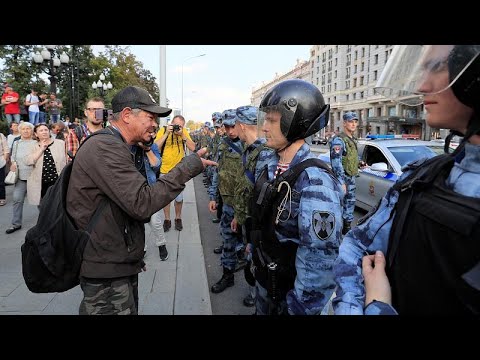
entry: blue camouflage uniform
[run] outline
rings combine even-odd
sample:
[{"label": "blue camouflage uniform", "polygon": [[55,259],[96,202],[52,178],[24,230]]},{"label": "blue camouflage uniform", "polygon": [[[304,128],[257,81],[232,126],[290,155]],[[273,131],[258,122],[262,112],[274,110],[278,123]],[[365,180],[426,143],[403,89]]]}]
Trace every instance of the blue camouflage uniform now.
[{"label": "blue camouflage uniform", "polygon": [[[212,183],[208,190],[210,201],[216,201],[218,204],[218,192],[221,195],[223,202],[221,219],[220,224],[220,230],[223,241],[223,249],[221,259],[222,266],[231,271],[235,270],[238,260],[236,252],[243,247],[242,241],[238,234],[232,231],[231,227],[231,223],[234,217],[233,199],[235,190],[239,179],[240,179],[242,170],[241,154],[244,149],[244,145],[239,139],[236,141],[229,139],[236,146],[236,150],[222,141],[218,149],[218,166],[215,170],[212,177]],[[225,110],[223,124],[234,127],[236,114],[234,110]],[[223,183],[219,179],[229,179]]]},{"label": "blue camouflage uniform", "polygon": [[[283,309],[278,312],[283,313],[287,306],[289,314],[309,315],[320,314],[332,295],[335,288],[333,269],[334,260],[337,256],[341,237],[342,221],[342,205],[343,191],[339,182],[325,171],[316,167],[309,167],[302,172],[292,188],[291,207],[287,204],[275,229],[275,235],[280,243],[292,242],[298,245],[295,258],[296,277],[294,283],[294,288],[288,291],[285,299],[281,300],[278,306]],[[257,181],[266,165],[268,168],[268,180],[273,179],[280,159],[277,153],[265,150],[260,153],[255,174]],[[269,314],[268,307],[267,290],[257,282],[257,314]],[[316,157],[310,150],[309,146],[305,142],[290,163],[290,167],[307,159]]]},{"label": "blue camouflage uniform", "polygon": [[[351,223],[354,219],[355,197],[356,185],[355,178],[358,173],[358,152],[356,147],[348,146],[339,134],[332,139],[330,146],[330,154],[332,169],[335,174],[342,184],[346,184],[346,193],[344,199],[344,208],[343,219],[347,222]],[[355,156],[357,160],[355,169],[356,170],[349,174],[342,163],[342,159],[347,155],[347,148],[355,153]],[[355,117],[354,113],[346,113],[343,117],[349,119]],[[350,138],[352,143],[356,143],[356,138]]]},{"label": "blue camouflage uniform", "polygon": [[[374,253],[379,250],[387,254],[392,224],[396,214],[394,209],[399,197],[399,193],[391,188],[381,201],[375,214],[346,234],[340,247],[340,252],[334,266],[335,279],[338,286],[333,304],[335,314],[364,314],[368,315],[381,314],[396,314],[395,309],[389,305],[378,301],[371,302],[364,310],[365,294],[362,272],[362,260],[363,256]],[[454,165],[446,181],[446,186],[457,193],[469,197],[480,198],[480,146],[466,143],[465,148],[465,156],[461,158],[457,157]],[[403,179],[411,173],[413,168],[420,166],[426,160],[422,159],[405,167],[404,172],[399,180]]]}]

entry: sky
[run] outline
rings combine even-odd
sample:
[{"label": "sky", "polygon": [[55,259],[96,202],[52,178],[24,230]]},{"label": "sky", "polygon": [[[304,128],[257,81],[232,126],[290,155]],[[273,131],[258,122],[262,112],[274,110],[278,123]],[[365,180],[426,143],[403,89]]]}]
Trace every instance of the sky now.
[{"label": "sky", "polygon": [[[262,81],[269,81],[274,78],[276,71],[279,75],[289,71],[295,66],[297,59],[309,61],[311,45],[166,45],[166,96],[169,101],[169,107],[182,109],[182,64],[183,66],[183,115],[189,120],[200,122],[210,121],[212,113],[250,104],[250,100],[253,87],[260,85]],[[160,71],[160,45],[129,45],[129,49],[143,65],[146,69],[150,70],[158,82]],[[95,54],[103,49],[103,46],[93,46]],[[206,56],[195,57],[202,54]]]}]

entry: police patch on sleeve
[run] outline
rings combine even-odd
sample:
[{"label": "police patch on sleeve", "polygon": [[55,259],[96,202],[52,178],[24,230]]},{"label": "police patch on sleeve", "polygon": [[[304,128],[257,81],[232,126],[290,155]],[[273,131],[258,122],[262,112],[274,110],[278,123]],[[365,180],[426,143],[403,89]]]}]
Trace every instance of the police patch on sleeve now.
[{"label": "police patch on sleeve", "polygon": [[330,236],[334,230],[335,226],[335,218],[333,213],[325,211],[321,211],[315,210],[312,215],[312,223],[314,231],[318,238],[322,240],[325,240],[330,237]]},{"label": "police patch on sleeve", "polygon": [[334,145],[333,148],[335,153],[338,154],[341,152],[341,146],[339,145]]}]

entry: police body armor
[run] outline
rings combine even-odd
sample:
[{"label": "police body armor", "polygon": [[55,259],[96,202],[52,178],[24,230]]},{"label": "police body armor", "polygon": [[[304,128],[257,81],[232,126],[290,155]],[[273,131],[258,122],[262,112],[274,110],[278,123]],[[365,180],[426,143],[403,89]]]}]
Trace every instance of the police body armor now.
[{"label": "police body armor", "polygon": [[338,135],[343,141],[345,145],[345,149],[346,155],[342,157],[342,165],[346,174],[350,176],[356,176],[358,173],[358,164],[359,166],[358,154],[357,143],[355,138],[351,138],[343,132]]},{"label": "police body armor", "polygon": [[455,159],[448,155],[441,155],[429,160],[404,180],[394,185],[400,194],[396,209],[396,214],[392,227],[387,255],[387,273],[392,286],[393,305],[399,314],[438,315],[480,315],[480,199],[461,195],[447,188],[445,182]]},{"label": "police body armor", "polygon": [[283,181],[287,181],[292,189],[301,171],[310,166],[316,166],[324,169],[334,176],[326,164],[319,159],[312,158],[301,162],[289,169],[273,180],[268,180],[268,170],[266,166],[254,185],[251,207],[252,212],[250,228],[250,239],[254,246],[252,257],[255,268],[255,278],[258,283],[267,290],[269,296],[274,302],[285,299],[287,292],[294,287],[296,272],[295,261],[298,244],[291,241],[279,242],[275,233],[275,220],[280,203],[285,196],[287,190],[284,185],[278,192],[278,185]]}]

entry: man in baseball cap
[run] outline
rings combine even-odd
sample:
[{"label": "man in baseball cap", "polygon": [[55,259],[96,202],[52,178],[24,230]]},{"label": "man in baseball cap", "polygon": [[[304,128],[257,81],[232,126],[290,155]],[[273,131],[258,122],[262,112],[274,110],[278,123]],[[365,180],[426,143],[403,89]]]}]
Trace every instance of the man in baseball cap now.
[{"label": "man in baseball cap", "polygon": [[132,109],[140,109],[151,113],[156,114],[161,117],[165,117],[169,115],[172,111],[172,109],[166,108],[158,105],[152,96],[145,90],[139,87],[133,86],[128,86],[117,93],[112,100],[112,109],[114,113],[120,113],[124,108],[128,107]]},{"label": "man in baseball cap", "polygon": [[72,166],[65,207],[79,229],[85,229],[93,215],[98,216],[95,230],[91,232],[88,243],[84,250],[80,274],[81,288],[84,294],[79,310],[79,314],[138,314],[138,273],[145,269],[144,255],[145,239],[144,222],[150,217],[168,204],[183,191],[186,182],[203,171],[204,166],[217,164],[201,158],[205,153],[204,149],[184,157],[170,172],[150,185],[144,176],[136,168],[129,145],[134,145],[140,142],[148,143],[155,135],[157,124],[157,116],[167,116],[172,110],[157,105],[147,91],[137,87],[129,86],[118,93],[111,102],[114,113],[109,126],[90,135],[79,148]]},{"label": "man in baseball cap", "polygon": [[357,116],[356,112],[348,111],[350,112],[346,112],[343,116],[343,120],[348,122],[350,121],[357,120],[358,122],[358,114]]}]

